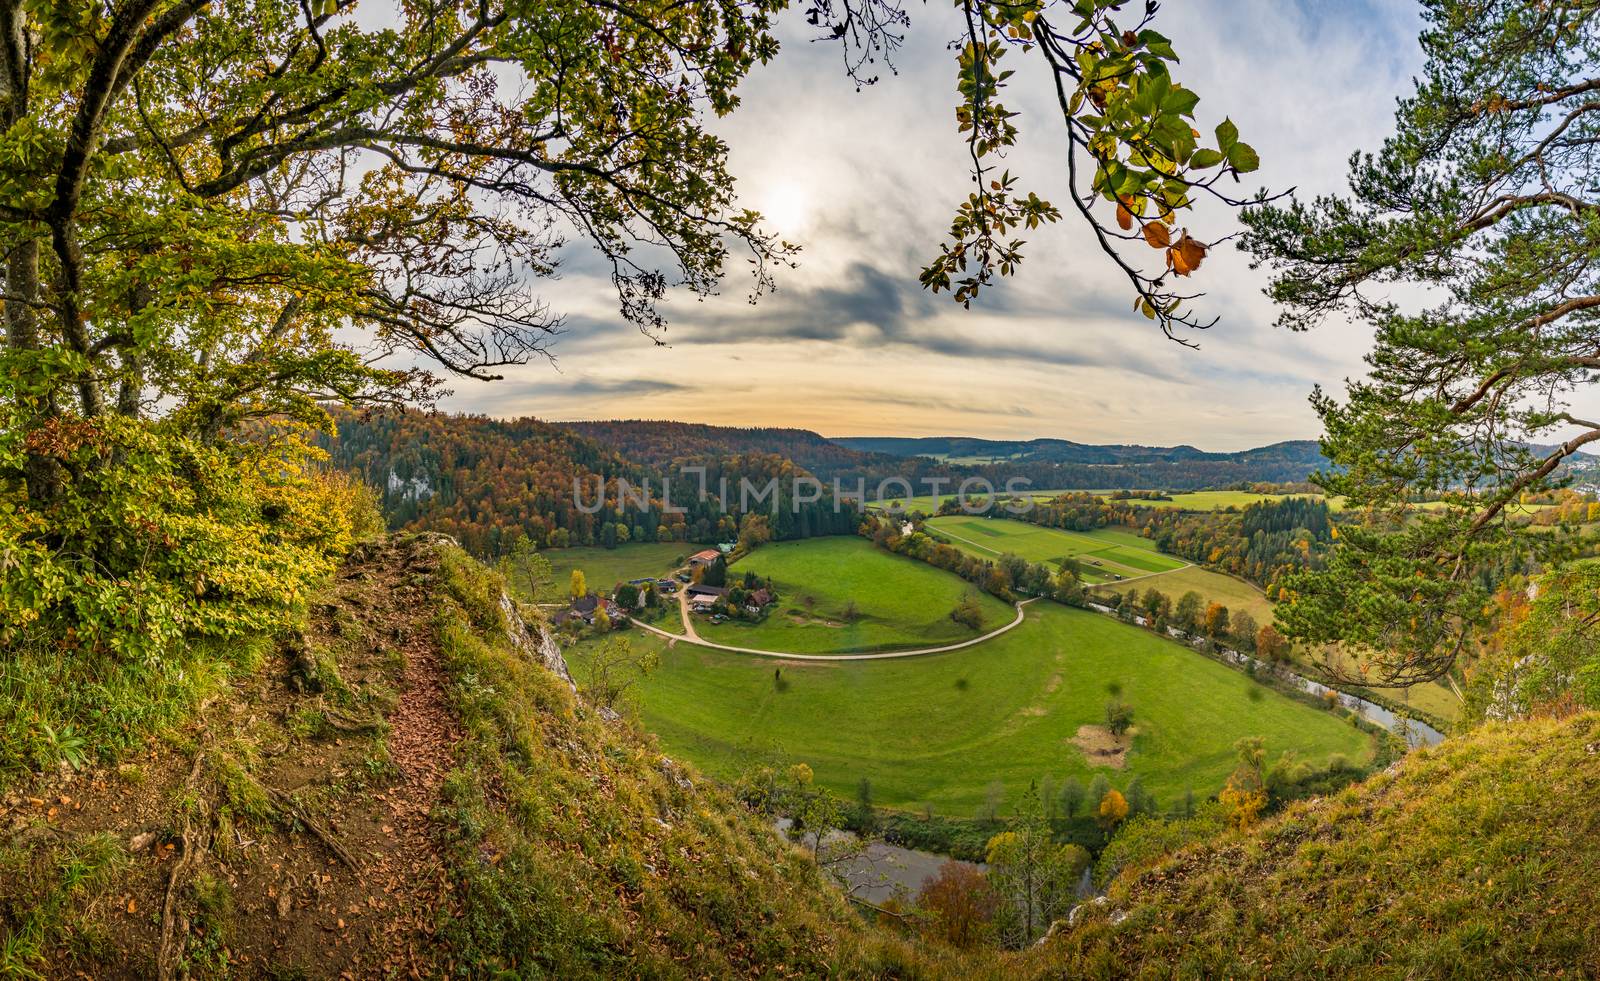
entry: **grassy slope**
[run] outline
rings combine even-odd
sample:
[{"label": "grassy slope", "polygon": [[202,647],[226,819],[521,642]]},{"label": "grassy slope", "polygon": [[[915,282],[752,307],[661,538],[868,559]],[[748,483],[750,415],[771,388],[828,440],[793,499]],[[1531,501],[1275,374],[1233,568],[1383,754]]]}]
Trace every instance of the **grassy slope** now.
[{"label": "grassy slope", "polygon": [[[1096,589],[1096,593],[1105,594],[1133,591],[1141,595],[1152,587],[1167,594],[1174,602],[1186,592],[1192,590],[1199,594],[1205,602],[1220,602],[1232,611],[1247,610],[1260,626],[1272,622],[1274,618],[1273,605],[1261,590],[1244,581],[1228,575],[1197,566],[1187,568],[1124,584],[1107,584]],[[1410,689],[1384,690],[1386,694],[1446,720],[1454,720],[1461,711],[1461,701],[1443,682],[1414,685]],[[1296,649],[1295,660],[1314,678],[1318,663],[1302,649]],[[1353,667],[1347,662],[1343,665],[1347,670]]]},{"label": "grassy slope", "polygon": [[1320,977],[1525,977],[1600,974],[1600,933],[1595,920],[1596,883],[1600,881],[1600,714],[1489,727],[1410,756],[1392,770],[1331,798],[1298,805],[1252,834],[1184,850],[1112,885],[1108,903],[1028,957],[1029,972],[1043,976]]},{"label": "grassy slope", "polygon": [[[977,647],[945,655],[834,665],[782,664],[782,684],[774,682],[775,662],[680,644],[663,652],[662,666],[641,688],[644,723],[668,748],[719,776],[732,776],[759,760],[793,760],[811,763],[820,783],[848,796],[862,777],[870,779],[879,804],[914,808],[930,802],[941,813],[970,818],[995,779],[1015,793],[1046,774],[1087,780],[1094,773],[1071,741],[1080,725],[1103,724],[1108,682],[1118,682],[1136,713],[1138,733],[1126,771],[1105,771],[1117,787],[1139,774],[1147,788],[1169,803],[1188,789],[1213,793],[1234,766],[1233,742],[1244,735],[1263,735],[1273,755],[1292,748],[1319,764],[1334,751],[1365,760],[1370,737],[1319,710],[1289,700],[1233,671],[1152,634],[1099,615],[1036,602],[1022,627]],[[574,671],[582,678],[583,653],[574,651]],[[636,634],[634,644],[655,643]]]},{"label": "grassy slope", "polygon": [[[1012,621],[1015,612],[1004,603],[978,590],[954,575],[915,560],[883,551],[864,539],[851,536],[768,543],[730,569],[730,578],[741,576],[747,568],[776,581],[782,601],[763,623],[753,625],[733,622],[717,625],[697,618],[696,631],[707,640],[739,647],[800,653],[838,653],[926,647],[964,641]],[[975,630],[953,622],[948,615],[963,596],[975,594],[983,612],[982,628]],[[844,622],[845,606],[854,600],[861,617],[853,623]],[[804,601],[808,596],[816,601],[809,607]]]},{"label": "grassy slope", "polygon": [[958,975],[968,973],[943,952],[920,953],[863,923],[801,854],[696,772],[662,756],[653,742],[579,704],[566,684],[509,635],[498,578],[456,549],[400,538],[400,544],[369,549],[346,567],[315,606],[306,648],[320,692],[293,689],[283,663],[266,651],[256,671],[239,673],[192,719],[157,734],[123,767],[24,778],[0,793],[0,978],[156,977],[166,904],[173,906],[169,968],[183,977],[689,977]]},{"label": "grassy slope", "polygon": [[546,550],[542,553],[551,563],[554,581],[548,595],[538,597],[541,602],[561,601],[568,596],[572,569],[581,569],[591,590],[608,592],[616,582],[649,576],[662,576],[683,564],[680,560],[703,547],[679,542],[641,543],[624,544],[612,550],[599,547],[576,547]]}]

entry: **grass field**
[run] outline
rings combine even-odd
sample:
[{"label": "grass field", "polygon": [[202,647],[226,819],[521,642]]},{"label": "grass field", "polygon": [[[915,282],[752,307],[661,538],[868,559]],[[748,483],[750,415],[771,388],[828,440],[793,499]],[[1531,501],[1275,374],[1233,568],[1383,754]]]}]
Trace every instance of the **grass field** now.
[{"label": "grass field", "polygon": [[1011,519],[951,515],[929,519],[926,527],[950,540],[958,549],[980,558],[992,559],[1009,552],[1032,562],[1058,562],[1065,557],[1079,560],[1084,580],[1093,583],[1112,581],[1118,577],[1125,579],[1182,568],[1185,563],[1180,559],[1160,553],[1152,542],[1130,533],[1106,529],[1082,533],[1040,526]]},{"label": "grass field", "polygon": [[[947,493],[936,496],[925,495],[899,499],[890,499],[885,503],[898,504],[900,510],[907,512],[915,510],[920,511],[926,515],[933,515],[944,501],[958,500],[958,494]],[[1030,498],[1037,501],[1048,500],[1063,494],[1074,493],[1086,493],[1082,491],[1043,489],[1027,489],[1014,496]],[[975,505],[991,496],[974,492],[968,495],[968,501]],[[869,502],[868,506],[869,510],[880,510],[883,506],[878,502]],[[1001,487],[994,496],[1006,499],[1014,495],[1007,495]]]},{"label": "grass field", "polygon": [[[1199,594],[1205,603],[1219,602],[1233,611],[1246,610],[1259,626],[1274,620],[1273,605],[1260,590],[1248,583],[1225,574],[1197,566],[1190,567],[1132,583],[1103,585],[1094,591],[1106,595],[1131,591],[1141,593],[1150,588],[1159,589],[1174,601],[1190,590]],[[1462,703],[1445,684],[1432,683],[1387,693],[1422,710],[1449,719],[1457,718]],[[1294,658],[1310,676],[1316,677],[1314,658],[1303,649],[1296,648]]]},{"label": "grass field", "polygon": [[[879,804],[905,808],[933,807],[940,814],[971,818],[994,780],[1005,785],[1008,809],[1031,782],[1048,775],[1085,781],[1101,771],[1120,789],[1134,777],[1169,804],[1189,788],[1201,795],[1217,791],[1236,764],[1234,742],[1243,736],[1263,735],[1273,759],[1289,749],[1318,764],[1335,752],[1357,761],[1369,758],[1371,738],[1327,712],[1297,703],[1183,647],[1103,616],[1047,603],[1029,605],[1025,624],[998,638],[960,652],[896,660],[815,665],[725,653],[634,633],[634,643],[660,646],[662,666],[638,688],[644,726],[659,735],[665,752],[688,759],[714,775],[730,779],[755,763],[807,762],[823,785],[848,797],[866,777]],[[1103,724],[1108,684],[1115,682],[1135,712],[1135,736],[1124,770],[1093,769],[1072,741],[1080,726]],[[567,653],[581,682],[585,655],[581,645]]]},{"label": "grass field", "polygon": [[[1171,500],[1149,500],[1134,498],[1129,499],[1125,502],[1134,505],[1200,511],[1222,510],[1231,507],[1241,509],[1251,504],[1266,501],[1278,501],[1290,496],[1316,496],[1312,495],[1294,495],[1262,494],[1244,491],[1221,491],[1209,490],[1171,494]],[[1099,492],[1103,497],[1115,492]]]},{"label": "grass field", "polygon": [[545,550],[541,553],[550,561],[555,578],[547,594],[537,598],[541,602],[557,602],[568,597],[571,570],[582,569],[590,589],[607,592],[616,582],[649,576],[662,576],[680,565],[684,557],[703,547],[679,542],[647,543],[642,542],[622,545],[614,549],[595,547],[578,547]]},{"label": "grass field", "polygon": [[[695,630],[707,640],[739,647],[810,654],[850,653],[935,646],[966,640],[1011,621],[1015,613],[1007,604],[977,590],[957,576],[918,561],[889,553],[862,538],[851,536],[765,544],[730,568],[730,579],[748,569],[775,580],[782,601],[761,624],[728,623],[714,624],[697,617]],[[949,613],[968,592],[978,597],[983,614],[983,626],[977,631],[951,621]],[[846,606],[854,601],[858,619],[846,621]]]}]

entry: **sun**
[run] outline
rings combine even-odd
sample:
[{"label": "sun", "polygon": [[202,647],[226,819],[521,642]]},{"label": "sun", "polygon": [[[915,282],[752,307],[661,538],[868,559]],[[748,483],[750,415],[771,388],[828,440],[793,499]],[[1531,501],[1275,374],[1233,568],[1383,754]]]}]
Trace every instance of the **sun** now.
[{"label": "sun", "polygon": [[766,217],[768,227],[780,235],[792,236],[798,233],[806,224],[810,214],[810,199],[805,189],[797,184],[785,182],[774,186],[760,197],[757,209]]}]

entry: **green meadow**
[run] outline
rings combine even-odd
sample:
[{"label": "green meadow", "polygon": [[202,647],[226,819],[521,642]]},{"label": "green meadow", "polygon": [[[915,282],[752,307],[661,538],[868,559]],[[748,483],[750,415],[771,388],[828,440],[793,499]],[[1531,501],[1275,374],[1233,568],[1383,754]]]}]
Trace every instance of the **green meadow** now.
[{"label": "green meadow", "polygon": [[[867,662],[794,662],[721,652],[634,632],[632,642],[660,647],[662,664],[636,691],[645,728],[659,735],[663,749],[727,779],[756,764],[809,763],[824,786],[847,797],[865,777],[879,804],[971,818],[996,780],[1004,786],[1008,802],[1045,775],[1088,782],[1099,771],[1119,788],[1135,777],[1166,803],[1191,789],[1201,796],[1218,791],[1237,762],[1233,743],[1245,736],[1264,736],[1273,759],[1288,751],[1317,764],[1338,753],[1357,763],[1370,757],[1372,738],[1331,713],[1289,699],[1232,670],[1153,634],[1099,615],[1040,601],[1027,607],[1023,626],[980,645],[952,653]],[[1124,770],[1092,767],[1073,741],[1080,727],[1101,725],[1112,684],[1135,711],[1134,735]],[[579,645],[568,653],[581,683],[587,652]]]},{"label": "green meadow", "polygon": [[[749,570],[774,580],[782,601],[760,625],[735,622],[716,624],[697,616],[695,628],[704,639],[728,645],[764,650],[813,654],[850,653],[936,646],[967,640],[1012,621],[1014,609],[957,577],[916,560],[886,552],[865,539],[851,536],[767,543],[729,569],[730,580]],[[981,627],[973,630],[950,619],[951,610],[968,594],[976,596],[983,614]]]},{"label": "green meadow", "polygon": [[976,557],[993,559],[1007,553],[1015,554],[1031,562],[1057,563],[1064,558],[1077,559],[1085,582],[1096,583],[1125,579],[1181,569],[1185,561],[1160,553],[1152,542],[1131,533],[1107,529],[1079,532],[1045,527],[1007,518],[988,518],[965,515],[949,515],[930,519],[925,527],[951,541],[954,546]]},{"label": "green meadow", "polygon": [[567,598],[571,572],[575,569],[583,570],[589,588],[596,591],[609,591],[615,583],[648,576],[655,577],[665,576],[683,563],[686,556],[704,547],[680,542],[640,543],[621,545],[613,549],[598,547],[576,547],[546,550],[541,553],[550,561],[554,575],[553,586],[537,599],[542,602],[555,602]]}]

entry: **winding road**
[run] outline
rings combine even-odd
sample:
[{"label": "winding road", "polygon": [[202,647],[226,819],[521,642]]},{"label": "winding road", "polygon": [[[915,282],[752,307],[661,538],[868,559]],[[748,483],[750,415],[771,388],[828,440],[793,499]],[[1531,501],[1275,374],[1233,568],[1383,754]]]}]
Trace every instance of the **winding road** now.
[{"label": "winding road", "polygon": [[929,655],[957,651],[985,642],[1008,632],[1021,624],[1026,616],[1023,607],[1039,599],[1035,597],[1015,603],[1016,616],[1010,623],[980,636],[955,644],[911,650],[873,653],[825,655],[767,651],[720,644],[700,638],[693,630],[686,607],[683,591],[679,590],[680,610],[683,615],[686,634],[675,634],[630,617],[629,622],[636,626],[671,640],[729,652],[786,660],[829,662],[892,659]]}]

